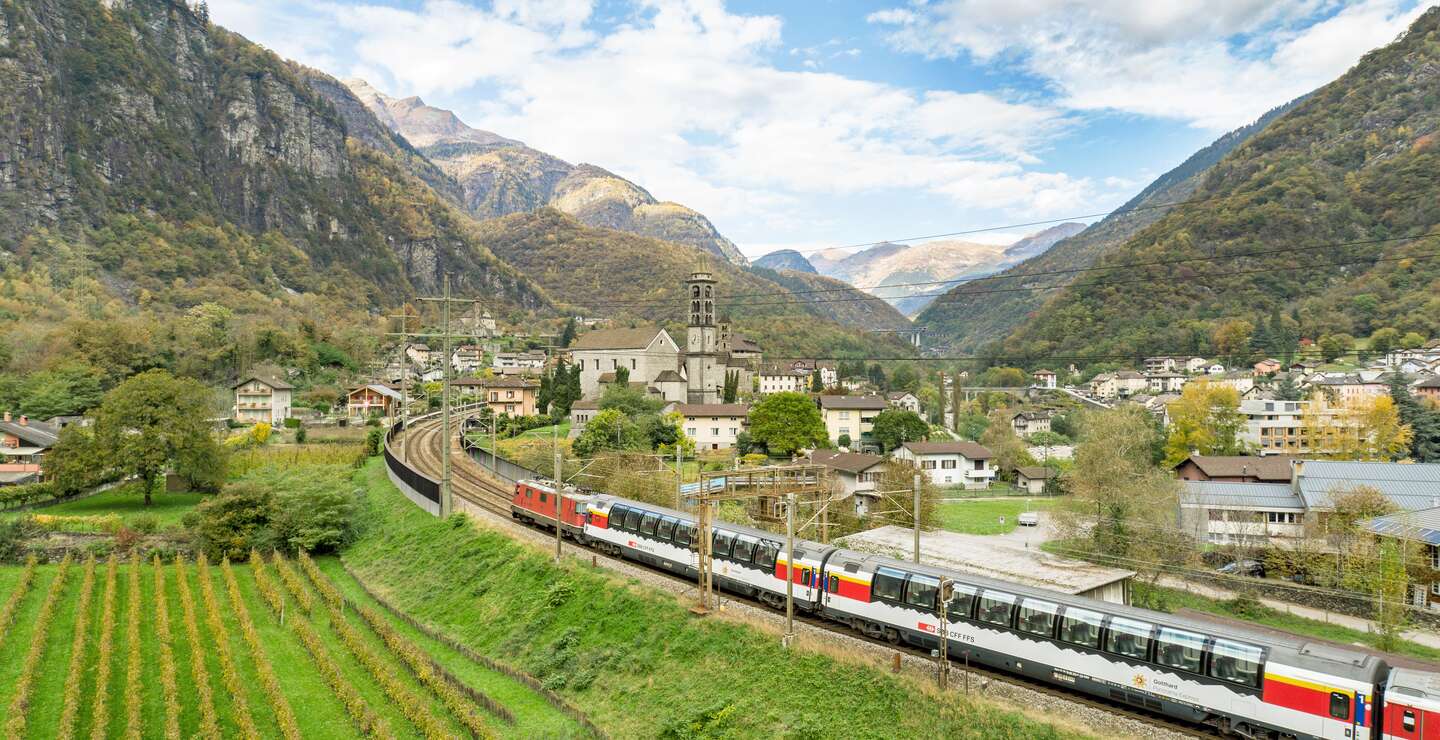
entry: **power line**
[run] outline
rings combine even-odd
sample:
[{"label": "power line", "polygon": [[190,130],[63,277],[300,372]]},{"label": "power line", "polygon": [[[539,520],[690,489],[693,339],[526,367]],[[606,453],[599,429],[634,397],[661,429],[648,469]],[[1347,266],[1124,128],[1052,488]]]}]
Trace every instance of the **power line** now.
[{"label": "power line", "polygon": [[[907,356],[867,357],[821,356],[808,355],[800,356],[773,355],[772,359],[783,360],[840,361],[976,361],[993,362],[1006,361],[1029,362],[1040,360],[1075,362],[1101,362],[1109,360],[1127,360],[1139,357],[1166,357],[1216,355],[1215,352],[1204,353],[1191,350],[1150,350],[1143,351],[1074,355],[1040,354],[984,355]],[[1324,350],[1314,347],[1302,347],[1285,354],[1295,356],[1324,357]],[[1360,356],[1375,351],[1369,350],[1350,349],[1335,354],[1336,359],[1353,355]],[[1204,375],[1196,379],[1204,379]]]},{"label": "power line", "polygon": [[[1348,242],[1332,242],[1252,252],[1238,252],[1227,255],[1196,256],[1192,258],[1158,259],[1154,261],[1113,263],[1109,265],[1098,265],[1007,275],[988,275],[942,281],[911,282],[907,284],[880,285],[880,289],[901,286],[939,285],[960,285],[975,282],[1076,274],[1158,266],[1185,265],[1196,262],[1209,262],[1293,253],[1395,242],[1420,242],[1420,240],[1437,238],[1436,232],[1427,235],[1395,236],[1389,238],[1352,240]],[[792,297],[830,292],[850,292],[854,285],[847,288],[825,288],[808,291],[762,292],[728,295],[720,305],[743,305],[750,308],[759,305],[805,305],[832,302],[884,301],[874,296],[816,299],[791,299],[784,301],[733,302],[735,298],[764,297]],[[983,291],[967,291],[962,296],[997,294],[1001,292],[1044,291],[1071,286],[1110,285],[1157,281],[1159,276],[1147,276],[1122,281],[1059,282],[1061,284],[1017,286],[1013,288],[994,288]],[[685,298],[648,301],[610,301],[589,305],[600,308],[645,308],[684,307]],[[1187,279],[1206,279],[1221,276],[1256,274],[1256,272],[1280,272],[1315,268],[1315,264],[1280,268],[1262,268],[1251,271],[1227,272],[1223,274],[1195,275]],[[1385,260],[1379,256],[1366,256],[1353,261],[1320,263],[1319,267]],[[946,297],[951,291],[906,295],[900,298]],[[1425,255],[1407,255],[1397,259],[1415,259]]]}]

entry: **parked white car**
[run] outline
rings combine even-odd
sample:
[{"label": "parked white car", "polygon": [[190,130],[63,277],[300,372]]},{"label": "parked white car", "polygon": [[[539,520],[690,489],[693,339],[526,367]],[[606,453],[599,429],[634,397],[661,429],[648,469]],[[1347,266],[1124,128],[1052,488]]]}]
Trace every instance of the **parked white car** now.
[{"label": "parked white car", "polygon": [[1031,511],[1020,513],[1017,518],[1017,524],[1021,526],[1038,526],[1039,522],[1039,513]]}]

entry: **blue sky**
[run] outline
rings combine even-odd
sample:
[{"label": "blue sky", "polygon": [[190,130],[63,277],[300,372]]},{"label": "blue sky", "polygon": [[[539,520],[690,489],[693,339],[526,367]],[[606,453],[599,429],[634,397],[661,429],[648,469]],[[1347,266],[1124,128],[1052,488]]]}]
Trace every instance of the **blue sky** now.
[{"label": "blue sky", "polygon": [[[1223,133],[1342,74],[1366,51],[1391,41],[1434,0],[1165,0],[1158,2],[1027,0],[815,0],[776,3],[757,0],[369,0],[210,0],[212,19],[282,54],[343,78],[358,75],[392,96],[417,95],[467,121],[574,162],[595,163],[704,214],[752,257],[783,246],[805,250],[1106,211]],[[999,242],[1023,235],[1018,229],[984,237]]]}]

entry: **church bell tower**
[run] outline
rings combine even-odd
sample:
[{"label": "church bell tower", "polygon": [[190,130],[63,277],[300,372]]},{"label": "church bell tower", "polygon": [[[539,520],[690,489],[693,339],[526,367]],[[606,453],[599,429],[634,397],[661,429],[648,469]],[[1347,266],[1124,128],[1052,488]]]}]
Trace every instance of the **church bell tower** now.
[{"label": "church bell tower", "polygon": [[715,319],[715,280],[703,260],[686,282],[686,292],[689,303],[689,318],[685,356],[689,403],[718,403],[720,399],[720,387],[725,381],[717,363],[719,348],[719,331]]}]

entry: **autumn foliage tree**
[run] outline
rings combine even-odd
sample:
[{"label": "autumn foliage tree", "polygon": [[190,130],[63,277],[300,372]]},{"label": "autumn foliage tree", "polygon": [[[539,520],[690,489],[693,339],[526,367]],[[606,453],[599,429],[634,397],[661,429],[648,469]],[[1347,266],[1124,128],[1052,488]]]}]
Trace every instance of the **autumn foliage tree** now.
[{"label": "autumn foliage tree", "polygon": [[1165,463],[1171,467],[1193,454],[1208,455],[1232,455],[1241,452],[1239,432],[1244,419],[1239,412],[1239,393],[1232,387],[1202,380],[1186,384],[1179,399],[1169,404],[1170,430],[1165,446]]}]

